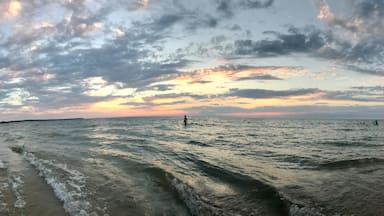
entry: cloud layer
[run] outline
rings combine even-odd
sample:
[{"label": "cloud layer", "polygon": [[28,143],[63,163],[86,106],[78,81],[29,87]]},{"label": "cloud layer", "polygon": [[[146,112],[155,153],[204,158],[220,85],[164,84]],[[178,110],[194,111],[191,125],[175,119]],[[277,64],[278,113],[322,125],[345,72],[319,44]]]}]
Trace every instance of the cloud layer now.
[{"label": "cloud layer", "polygon": [[[313,4],[303,5],[301,11],[310,11],[303,16],[317,21],[303,24],[300,18],[285,19],[284,12],[298,11],[284,1],[264,0],[235,0],[195,1],[105,0],[97,1],[81,0],[77,1],[57,0],[52,1],[4,0],[0,5],[0,114],[22,118],[27,116],[76,115],[94,116],[117,115],[129,115],[133,109],[138,114],[175,114],[191,111],[202,113],[220,107],[231,107],[237,112],[247,113],[260,107],[287,106],[288,102],[294,106],[311,106],[316,103],[331,106],[380,106],[383,102],[381,82],[384,76],[384,0],[344,0],[338,3],[322,0],[314,0]],[[321,72],[323,80],[314,80]],[[367,83],[362,83],[356,78],[367,79]]]}]

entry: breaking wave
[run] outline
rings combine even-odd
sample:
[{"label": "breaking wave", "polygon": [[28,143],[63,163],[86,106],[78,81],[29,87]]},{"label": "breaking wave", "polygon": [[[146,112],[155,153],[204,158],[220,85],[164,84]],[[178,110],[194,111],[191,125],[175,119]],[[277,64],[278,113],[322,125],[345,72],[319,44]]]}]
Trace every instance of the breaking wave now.
[{"label": "breaking wave", "polygon": [[87,194],[84,188],[86,183],[86,179],[84,175],[80,172],[76,170],[69,169],[66,164],[57,163],[47,160],[37,158],[34,153],[25,152],[24,156],[27,161],[31,164],[39,171],[39,175],[43,177],[48,184],[52,187],[54,192],[58,199],[64,203],[64,208],[67,213],[72,216],[79,216],[98,215],[93,210],[91,203],[87,201]]},{"label": "breaking wave", "polygon": [[7,167],[6,162],[1,160],[0,161],[0,169],[6,169]]}]

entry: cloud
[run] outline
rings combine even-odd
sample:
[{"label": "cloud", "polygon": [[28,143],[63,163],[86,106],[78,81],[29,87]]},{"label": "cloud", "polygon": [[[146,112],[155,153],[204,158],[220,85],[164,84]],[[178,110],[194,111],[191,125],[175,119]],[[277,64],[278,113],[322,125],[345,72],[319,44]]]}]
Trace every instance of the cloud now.
[{"label": "cloud", "polygon": [[351,88],[354,89],[366,91],[371,92],[369,91],[380,92],[384,92],[384,86],[355,86]]},{"label": "cloud", "polygon": [[371,75],[384,76],[384,70],[380,68],[365,68],[354,65],[347,65],[346,68],[354,71],[362,73]]},{"label": "cloud", "polygon": [[288,55],[294,53],[312,53],[316,52],[325,45],[328,39],[328,36],[316,29],[311,29],[307,32],[301,31],[298,29],[292,27],[288,29],[288,33],[284,34],[276,32],[264,32],[267,34],[271,34],[276,37],[276,39],[264,40],[257,41],[249,40],[238,40],[234,42],[234,50],[235,54],[242,55],[254,55],[258,57],[267,57],[283,55]]},{"label": "cloud", "polygon": [[348,70],[373,75],[383,76],[383,71],[379,69],[384,65],[384,40],[363,40],[355,42],[338,38],[334,32],[330,31],[324,31],[311,27],[300,29],[290,27],[287,33],[281,33],[273,31],[264,32],[274,38],[255,41],[250,39],[244,40],[236,40],[233,45],[233,56],[251,56],[259,58],[264,57],[272,57],[287,56],[295,54],[305,54],[311,57],[326,59],[336,61]]},{"label": "cloud", "polygon": [[144,91],[167,91],[171,90],[176,86],[173,84],[159,84],[155,85],[151,85],[140,88],[137,89],[137,92]]},{"label": "cloud", "polygon": [[233,96],[240,97],[257,99],[266,98],[291,97],[289,96],[300,96],[318,93],[321,92],[319,89],[308,88],[310,89],[303,89],[283,90],[276,90],[256,89],[231,89],[227,96]]},{"label": "cloud", "polygon": [[255,75],[247,77],[242,77],[237,79],[237,81],[252,80],[282,80],[281,78],[267,74],[263,75]]},{"label": "cloud", "polygon": [[334,100],[346,100],[350,101],[367,102],[384,102],[384,86],[356,86],[347,90],[341,91],[326,91],[324,96],[323,97],[327,99]]},{"label": "cloud", "polygon": [[346,5],[351,12],[351,15],[347,16],[337,15],[333,13],[329,4],[324,0],[317,0],[317,4],[320,10],[318,18],[326,22],[330,28],[338,28],[346,31],[352,33],[353,37],[357,38],[359,40],[366,40],[370,38],[376,40],[382,37],[384,34],[381,30],[384,26],[384,20],[383,22],[384,15],[383,10],[384,6],[384,2],[381,0],[357,0],[353,1]]},{"label": "cloud", "polygon": [[348,70],[366,74],[382,76],[383,72],[379,68],[384,67],[384,35],[382,30],[384,27],[384,16],[382,10],[384,4],[382,0],[354,1],[349,5],[352,13],[351,17],[346,17],[333,13],[330,6],[325,0],[316,0],[319,10],[318,18],[323,21],[328,25],[328,29],[321,29],[313,26],[309,26],[304,28],[289,27],[286,33],[271,31],[265,31],[266,38],[261,40],[243,39],[238,39],[228,46],[232,48],[232,53],[227,54],[233,58],[244,56],[249,56],[257,58],[287,56],[297,54],[304,54],[310,57],[325,59],[335,61]]},{"label": "cloud", "polygon": [[[194,1],[176,0],[153,1],[141,0],[106,0],[94,1],[82,0],[70,1],[64,0],[50,1],[8,0],[0,2],[0,21],[1,25],[0,47],[0,92],[1,110],[18,109],[40,111],[49,110],[82,109],[96,102],[118,101],[149,107],[159,105],[187,107],[184,103],[191,102],[213,104],[220,100],[232,99],[252,105],[256,99],[283,99],[296,96],[316,94],[320,100],[371,102],[381,102],[380,95],[366,93],[375,90],[350,89],[331,92],[310,88],[283,90],[250,89],[253,83],[262,86],[269,84],[284,84],[294,77],[299,77],[306,73],[306,69],[299,67],[284,67],[295,63],[282,61],[282,66],[269,65],[272,61],[265,63],[251,58],[280,57],[299,54],[324,60],[332,60],[350,70],[366,74],[382,76],[383,49],[384,45],[382,34],[382,2],[377,0],[353,1],[351,13],[352,18],[335,13],[325,1],[319,7],[322,16],[320,21],[325,23],[326,28],[314,27],[297,28],[290,26],[286,32],[266,31],[262,40],[257,33],[246,30],[259,26],[244,20],[245,16],[257,14],[257,10],[271,8],[275,9],[273,0],[220,0],[209,2],[201,0]],[[276,4],[277,10],[281,4]]]},{"label": "cloud", "polygon": [[220,116],[224,115],[227,116],[245,116],[249,118],[250,116],[264,118],[282,118],[287,119],[291,118],[310,119],[374,119],[378,116],[384,116],[384,106],[338,106],[316,105],[307,105],[305,106],[267,106],[249,109],[229,106],[222,106],[218,107],[208,106],[203,107],[199,106],[188,109],[188,112],[196,114],[204,114]]},{"label": "cloud", "polygon": [[245,8],[266,8],[271,6],[274,2],[274,0],[242,0],[244,1],[240,1],[240,5],[244,7]]},{"label": "cloud", "polygon": [[31,95],[31,93],[24,89],[20,88],[14,88],[10,89],[4,90],[0,93],[5,94],[0,101],[0,107],[3,105],[8,105],[17,107],[18,106],[22,106],[29,102],[31,102],[33,103],[38,101],[38,97],[34,96]]},{"label": "cloud", "polygon": [[214,84],[218,84],[222,85],[223,80],[230,81],[259,80],[282,80],[288,78],[299,76],[302,76],[306,72],[300,67],[271,66],[257,66],[242,64],[229,64],[225,65],[221,65],[213,68],[203,68],[192,71],[182,72],[168,75],[160,80],[174,82],[180,84],[180,83],[185,84],[210,84],[211,86]]},{"label": "cloud", "polygon": [[331,10],[330,6],[327,4],[325,0],[317,0],[317,3],[320,9],[320,11],[318,17],[319,19],[324,20],[330,25],[334,27],[342,28],[349,31],[354,32],[358,31],[358,29],[361,25],[361,21],[358,19],[349,20],[335,15]]},{"label": "cloud", "polygon": [[232,2],[229,0],[221,0],[219,1],[218,1],[216,9],[218,12],[222,14],[226,17],[232,17],[234,14],[233,10],[232,12],[233,7]]},{"label": "cloud", "polygon": [[176,98],[187,97],[195,99],[206,99],[210,96],[206,95],[202,95],[187,93],[169,93],[167,94],[157,94],[153,96],[146,97],[142,98],[146,101],[151,101],[159,99],[161,99]]},{"label": "cloud", "polygon": [[[345,38],[343,39],[338,39],[338,48],[334,48],[333,53],[338,53],[342,60],[347,61],[347,68],[354,71],[369,74],[382,76],[383,72],[374,68],[384,67],[384,34],[382,30],[384,27],[384,1],[380,0],[353,1],[349,5],[351,10],[351,15],[347,17],[334,14],[325,0],[317,0],[320,9],[319,18],[327,23],[334,35],[339,34]],[[365,65],[365,68],[360,67],[361,64]]]}]

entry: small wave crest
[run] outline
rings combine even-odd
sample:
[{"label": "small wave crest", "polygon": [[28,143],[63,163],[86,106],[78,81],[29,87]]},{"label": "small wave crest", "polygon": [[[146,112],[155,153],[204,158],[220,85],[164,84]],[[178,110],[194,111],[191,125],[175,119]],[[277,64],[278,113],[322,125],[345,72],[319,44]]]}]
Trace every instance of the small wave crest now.
[{"label": "small wave crest", "polygon": [[0,169],[6,169],[7,167],[6,162],[1,160],[0,161]]},{"label": "small wave crest", "polygon": [[188,143],[188,144],[200,146],[206,147],[210,146],[208,144],[194,140],[190,140]]},{"label": "small wave crest", "polygon": [[185,205],[189,210],[192,215],[226,215],[206,199],[195,191],[193,187],[184,182],[170,173],[158,167],[147,167],[144,171],[155,177],[159,183],[171,193],[174,193]]},{"label": "small wave crest", "polygon": [[318,166],[318,168],[323,169],[341,169],[355,167],[359,167],[373,165],[380,164],[384,164],[384,159],[378,158],[357,158],[359,159],[342,160],[329,162],[323,163]]},{"label": "small wave crest", "polygon": [[318,212],[318,210],[314,208],[307,207],[301,206],[294,204],[290,206],[289,213],[290,216],[326,216],[325,214]]},{"label": "small wave crest", "polygon": [[320,142],[320,144],[325,145],[336,146],[340,147],[344,147],[351,146],[349,147],[362,146],[367,146],[368,144],[366,143],[354,141],[323,141],[325,142]]},{"label": "small wave crest", "polygon": [[266,214],[267,211],[273,214],[284,215],[288,215],[289,209],[291,202],[285,198],[282,194],[279,193],[278,189],[268,184],[261,181],[245,175],[228,170],[201,160],[197,160],[196,162],[200,168],[202,170],[207,174],[212,177],[218,180],[230,185],[240,193],[244,195],[243,199],[248,203],[243,203],[240,205],[256,205],[253,209],[249,209],[248,214]]},{"label": "small wave crest", "polygon": [[193,188],[174,177],[168,176],[172,186],[175,188],[178,193],[180,197],[185,203],[189,210],[192,215],[223,215],[222,212],[219,214],[220,213],[219,209],[210,204],[198,194],[195,192]]}]

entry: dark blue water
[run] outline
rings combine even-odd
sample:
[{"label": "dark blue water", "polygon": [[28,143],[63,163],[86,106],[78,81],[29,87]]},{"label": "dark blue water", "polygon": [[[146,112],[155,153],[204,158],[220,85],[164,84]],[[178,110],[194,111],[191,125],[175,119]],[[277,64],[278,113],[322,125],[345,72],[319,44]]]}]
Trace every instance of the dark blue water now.
[{"label": "dark blue water", "polygon": [[[0,125],[0,149],[4,149],[0,155],[0,170],[3,162],[5,169],[12,170],[11,162],[16,156],[31,164],[40,173],[41,177],[61,202],[66,212],[71,215],[269,215],[381,215],[384,210],[384,130],[383,123],[376,127],[371,120],[271,120],[228,118],[191,117],[189,126],[184,127],[182,118],[126,118],[9,123]],[[24,153],[16,154],[6,150],[11,146],[24,146]],[[9,158],[9,154],[17,155]]]}]

